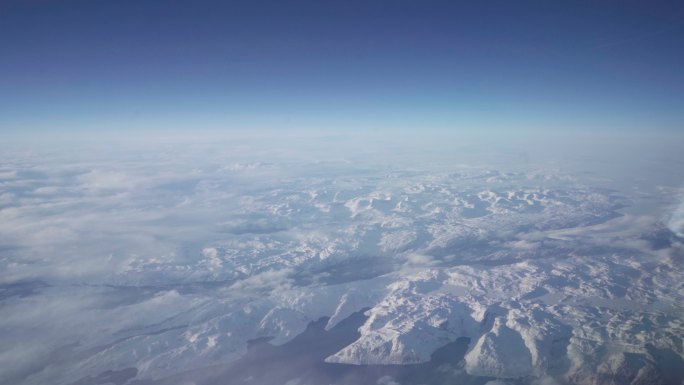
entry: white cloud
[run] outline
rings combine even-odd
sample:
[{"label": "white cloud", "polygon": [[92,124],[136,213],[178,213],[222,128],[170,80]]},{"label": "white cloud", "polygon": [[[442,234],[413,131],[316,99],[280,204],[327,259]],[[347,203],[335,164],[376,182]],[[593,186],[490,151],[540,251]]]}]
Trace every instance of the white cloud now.
[{"label": "white cloud", "polygon": [[395,381],[391,376],[384,376],[380,378],[379,378],[377,382],[375,383],[378,385],[401,385],[400,383]]},{"label": "white cloud", "polygon": [[406,254],[406,262],[404,263],[404,267],[409,268],[420,268],[434,266],[439,263],[431,256],[423,254],[411,253]]},{"label": "white cloud", "polygon": [[668,228],[679,237],[684,238],[684,198],[682,201],[672,212],[669,217],[668,224]]},{"label": "white cloud", "polygon": [[279,270],[271,270],[256,274],[235,283],[228,288],[229,291],[238,294],[242,293],[249,294],[258,294],[269,293],[275,290],[285,290],[291,288],[294,281],[291,277],[293,270],[291,269],[283,269]]}]

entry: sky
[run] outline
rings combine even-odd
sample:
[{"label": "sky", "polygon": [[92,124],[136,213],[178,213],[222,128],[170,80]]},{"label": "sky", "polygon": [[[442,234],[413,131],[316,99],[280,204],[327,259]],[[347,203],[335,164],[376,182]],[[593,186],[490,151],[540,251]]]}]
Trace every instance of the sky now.
[{"label": "sky", "polygon": [[201,129],[234,132],[265,130],[419,131],[423,130],[505,132],[528,130],[557,131],[684,132],[684,3],[680,1],[356,1],[80,0],[4,0],[0,2],[0,133],[75,132],[191,131]]}]

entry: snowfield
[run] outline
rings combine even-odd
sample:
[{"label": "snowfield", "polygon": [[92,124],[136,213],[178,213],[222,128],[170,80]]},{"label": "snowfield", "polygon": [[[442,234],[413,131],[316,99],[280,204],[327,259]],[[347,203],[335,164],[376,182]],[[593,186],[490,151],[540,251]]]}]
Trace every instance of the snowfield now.
[{"label": "snowfield", "polygon": [[[637,210],[646,192],[613,188],[556,168],[529,165],[517,170],[464,166],[432,168],[359,165],[345,161],[255,161],[251,152],[225,154],[218,151],[203,158],[158,153],[130,155],[115,163],[91,154],[84,160],[59,153],[36,157],[25,154],[7,154],[0,167],[0,384],[168,383],[210,367],[225,366],[245,356],[254,339],[267,337],[269,345],[284,346],[325,316],[324,332],[331,330],[362,309],[364,317],[354,339],[320,361],[345,368],[426,364],[440,348],[465,337],[470,341],[463,356],[448,365],[454,376],[484,383],[585,384],[680,384],[684,379],[684,254],[679,221],[666,215],[680,189],[660,185],[658,203],[645,214]],[[395,379],[378,375],[367,383],[392,383]],[[282,378],[286,382],[305,384],[305,379]]]}]

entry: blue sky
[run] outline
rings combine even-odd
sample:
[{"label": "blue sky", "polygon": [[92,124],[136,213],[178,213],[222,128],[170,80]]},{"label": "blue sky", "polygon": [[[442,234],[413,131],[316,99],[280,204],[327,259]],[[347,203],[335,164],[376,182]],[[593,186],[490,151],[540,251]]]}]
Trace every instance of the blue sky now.
[{"label": "blue sky", "polygon": [[262,129],[277,130],[466,130],[635,131],[683,131],[684,121],[684,3],[677,1],[482,1],[307,1],[121,0],[8,0],[0,4],[0,132],[176,130],[204,129],[225,131]]}]

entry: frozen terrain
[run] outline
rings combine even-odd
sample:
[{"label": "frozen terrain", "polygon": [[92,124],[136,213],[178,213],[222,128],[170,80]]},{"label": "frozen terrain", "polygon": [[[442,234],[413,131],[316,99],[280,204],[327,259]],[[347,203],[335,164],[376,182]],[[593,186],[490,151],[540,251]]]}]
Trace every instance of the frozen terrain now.
[{"label": "frozen terrain", "polygon": [[272,151],[243,142],[186,146],[164,144],[95,148],[20,149],[3,152],[0,159],[0,347],[0,384],[116,384],[247,383],[312,384],[323,383],[414,384],[458,379],[459,383],[602,384],[684,384],[684,269],[681,156],[659,154],[643,168],[626,164],[619,175],[602,171],[609,163],[552,162],[511,155],[482,156],[472,163],[442,155],[417,163],[414,158],[360,151],[351,155],[288,148]]}]

